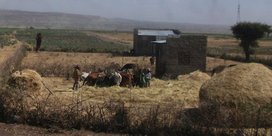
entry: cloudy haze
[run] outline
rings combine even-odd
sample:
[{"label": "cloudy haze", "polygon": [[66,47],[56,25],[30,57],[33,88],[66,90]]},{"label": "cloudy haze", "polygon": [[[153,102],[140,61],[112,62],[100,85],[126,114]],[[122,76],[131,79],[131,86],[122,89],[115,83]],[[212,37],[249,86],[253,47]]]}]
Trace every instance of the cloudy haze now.
[{"label": "cloudy haze", "polygon": [[[203,24],[225,24],[230,25],[235,23],[237,19],[237,6],[238,0],[0,0],[0,9],[26,10],[27,11],[56,12],[74,13],[79,14],[96,15],[104,17],[113,18],[123,18],[137,20],[153,21],[172,22],[192,23]],[[241,21],[256,21],[265,23],[272,24],[272,18],[270,14],[272,13],[272,0],[240,0],[241,6]]]}]

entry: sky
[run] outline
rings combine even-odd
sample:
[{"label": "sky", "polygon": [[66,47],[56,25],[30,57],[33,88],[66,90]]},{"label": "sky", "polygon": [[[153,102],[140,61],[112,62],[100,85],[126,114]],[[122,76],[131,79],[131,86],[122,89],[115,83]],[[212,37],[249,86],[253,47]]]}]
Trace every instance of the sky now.
[{"label": "sky", "polygon": [[[59,12],[92,15],[96,15],[109,18],[121,18],[145,21],[152,21],[169,22],[184,23],[207,24],[212,24],[231,25],[237,23],[238,5],[238,0],[0,0],[0,9],[24,10],[28,11],[51,12]],[[261,22],[262,23],[272,24],[272,0],[240,0],[241,6],[241,21]]]}]

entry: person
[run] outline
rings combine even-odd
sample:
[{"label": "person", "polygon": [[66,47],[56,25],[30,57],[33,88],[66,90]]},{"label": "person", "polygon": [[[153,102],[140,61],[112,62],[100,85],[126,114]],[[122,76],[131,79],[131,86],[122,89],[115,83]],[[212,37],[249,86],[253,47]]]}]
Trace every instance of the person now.
[{"label": "person", "polygon": [[139,82],[139,86],[141,87],[145,87],[146,83],[145,72],[142,68],[139,73],[140,74],[139,79],[140,79]]},{"label": "person", "polygon": [[155,63],[155,59],[153,55],[150,59],[150,64],[153,66]]},{"label": "person", "polygon": [[41,33],[38,33],[36,36],[36,52],[38,52],[40,48],[42,40],[42,36]]},{"label": "person", "polygon": [[148,67],[146,74],[145,75],[145,79],[146,83],[145,87],[150,87],[150,81],[152,77],[151,69],[149,68]]},{"label": "person", "polygon": [[73,75],[74,82],[73,86],[73,90],[77,90],[79,87],[79,82],[81,74],[80,69],[80,68],[77,64],[74,68]]}]

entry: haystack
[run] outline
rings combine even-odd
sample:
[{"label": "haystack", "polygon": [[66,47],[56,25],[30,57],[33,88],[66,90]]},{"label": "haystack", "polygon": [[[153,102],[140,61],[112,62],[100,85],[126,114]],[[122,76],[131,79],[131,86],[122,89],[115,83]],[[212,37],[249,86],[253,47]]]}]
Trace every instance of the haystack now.
[{"label": "haystack", "polygon": [[199,71],[195,71],[189,74],[185,75],[180,75],[176,78],[180,81],[183,80],[192,79],[190,80],[202,81],[206,81],[212,78],[207,74],[198,70]]},{"label": "haystack", "polygon": [[18,88],[23,91],[32,92],[36,92],[41,90],[42,88],[42,79],[40,75],[35,71],[27,69],[21,71],[17,71],[11,75],[11,78],[9,84],[11,86]]},{"label": "haystack", "polygon": [[217,125],[222,125],[230,127],[250,127],[261,126],[263,127],[272,126],[272,71],[263,65],[254,63],[248,64],[243,64],[232,67],[227,69],[221,73],[215,76],[210,80],[203,84],[200,90],[200,109],[203,113],[205,118]]}]

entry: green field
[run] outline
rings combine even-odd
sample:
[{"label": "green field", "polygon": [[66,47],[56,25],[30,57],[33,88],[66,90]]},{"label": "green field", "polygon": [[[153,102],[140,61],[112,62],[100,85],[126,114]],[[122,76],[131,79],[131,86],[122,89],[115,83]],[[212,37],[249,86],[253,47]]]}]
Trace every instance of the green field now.
[{"label": "green field", "polygon": [[18,30],[16,36],[18,40],[26,42],[34,46],[35,46],[35,37],[38,32],[42,33],[43,39],[42,43],[41,50],[46,51],[52,51],[71,52],[122,52],[130,50],[128,46],[107,41],[104,41],[95,37],[91,36],[90,36],[85,33],[87,31],[73,30],[69,30],[37,29],[20,29],[22,30]]}]

